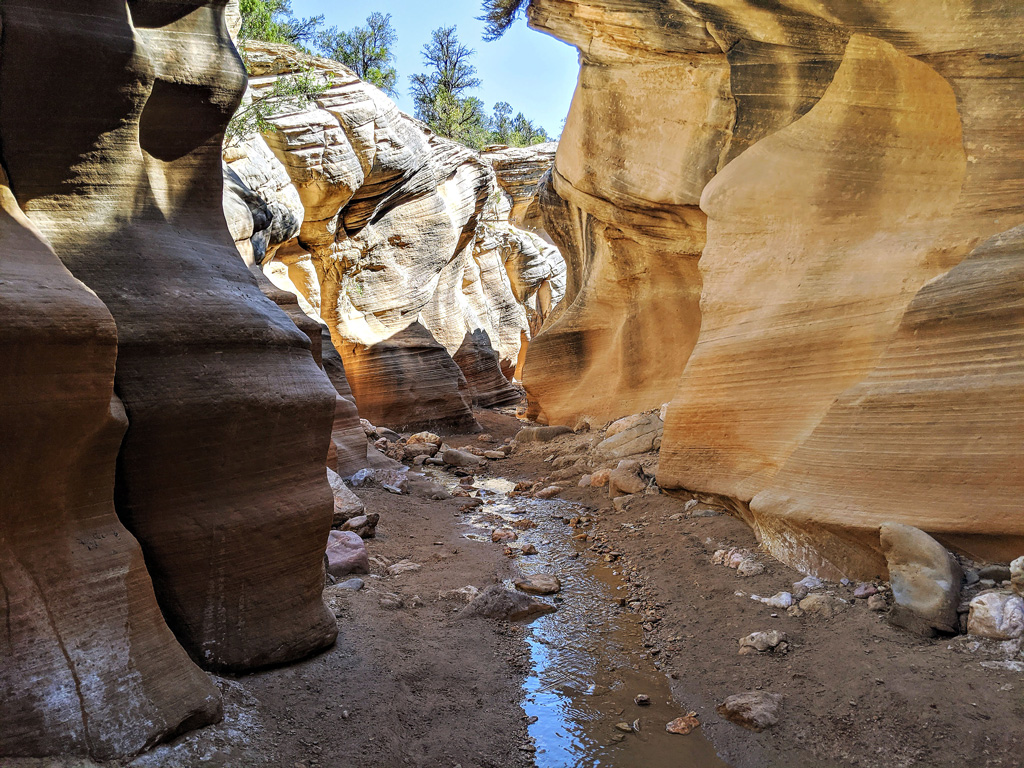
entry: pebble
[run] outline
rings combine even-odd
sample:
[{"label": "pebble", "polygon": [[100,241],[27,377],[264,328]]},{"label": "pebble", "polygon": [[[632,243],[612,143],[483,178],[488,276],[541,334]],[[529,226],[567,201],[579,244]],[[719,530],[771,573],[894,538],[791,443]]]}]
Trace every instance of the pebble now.
[{"label": "pebble", "polygon": [[337,585],[339,588],[348,590],[357,591],[363,588],[364,584],[363,580],[359,578],[354,578],[342,582]]},{"label": "pebble", "polygon": [[686,715],[675,719],[666,724],[665,728],[667,732],[674,734],[685,735],[689,734],[700,725],[696,712],[691,711]]},{"label": "pebble", "polygon": [[526,543],[528,544],[523,545],[520,551],[522,555],[536,555],[538,552],[536,546],[531,543]]},{"label": "pebble", "polygon": [[637,694],[634,698],[635,703],[640,706],[646,706],[650,705],[651,701],[649,695],[643,694]]},{"label": "pebble", "polygon": [[772,651],[782,653],[787,652],[789,647],[789,639],[786,633],[776,630],[755,632],[739,640],[739,654],[744,655],[760,652]]},{"label": "pebble", "polygon": [[541,490],[534,494],[535,498],[546,500],[551,499],[558,495],[562,490],[561,486],[554,485],[556,486],[549,486]]},{"label": "pebble", "polygon": [[514,541],[518,539],[518,535],[514,531],[506,529],[495,529],[492,533],[491,538],[492,542],[497,543],[508,541]]},{"label": "pebble", "polygon": [[981,568],[978,572],[979,579],[991,580],[997,582],[1009,581],[1011,578],[1011,569],[1009,565],[997,564],[993,564]]},{"label": "pebble", "polygon": [[762,691],[750,691],[728,697],[717,709],[718,713],[723,717],[752,731],[759,732],[778,723],[780,716],[783,696]]},{"label": "pebble", "polygon": [[1011,578],[1011,584],[1013,591],[1020,595],[1024,596],[1024,556],[1016,559],[1010,564]]},{"label": "pebble", "polygon": [[633,733],[633,728],[629,723],[623,722],[618,722],[615,727],[620,731],[624,733]]}]

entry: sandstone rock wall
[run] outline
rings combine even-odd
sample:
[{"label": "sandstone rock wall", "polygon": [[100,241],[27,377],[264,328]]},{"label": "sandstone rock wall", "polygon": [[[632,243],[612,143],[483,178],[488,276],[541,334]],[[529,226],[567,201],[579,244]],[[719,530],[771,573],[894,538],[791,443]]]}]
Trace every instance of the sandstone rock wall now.
[{"label": "sandstone rock wall", "polygon": [[[508,225],[513,199],[502,189],[490,165],[472,151],[433,134],[397,109],[390,99],[336,62],[308,57],[288,47],[248,43],[252,97],[258,98],[279,79],[309,66],[331,79],[329,88],[304,109],[282,109],[270,119],[278,130],[228,146],[224,154],[231,170],[280,214],[285,223],[263,238],[267,245],[263,269],[276,284],[296,293],[305,312],[325,323],[341,356],[360,414],[374,423],[400,429],[439,426],[472,428],[472,405],[490,406],[515,403],[520,395],[510,385],[525,342],[557,305],[563,293],[559,253],[539,237]],[[549,163],[550,153],[536,153],[534,176],[540,176]]]},{"label": "sandstone rock wall", "polygon": [[580,82],[543,198],[547,229],[561,245],[569,266],[563,314],[530,345],[524,377],[533,416],[552,423],[571,423],[583,414],[608,419],[670,401],[658,477],[659,485],[721,495],[731,501],[775,554],[803,569],[831,576],[866,576],[885,571],[876,533],[881,522],[895,520],[918,526],[971,555],[998,558],[1024,545],[1024,519],[1012,502],[1024,486],[1019,458],[1024,422],[1019,396],[1021,329],[1013,274],[1020,255],[1017,225],[1024,221],[1024,69],[1019,29],[1024,10],[1014,2],[934,4],[918,0],[879,4],[842,0],[820,4],[784,3],[770,9],[729,0],[694,3],[533,0],[530,23],[577,46],[582,54]]},{"label": "sandstone rock wall", "polygon": [[0,340],[4,362],[0,393],[4,492],[0,518],[0,716],[0,754],[39,755],[60,752],[116,759],[220,716],[217,692],[195,665],[239,671],[295,660],[332,644],[338,628],[322,602],[322,559],[334,505],[324,466],[337,396],[312,356],[309,337],[263,294],[235,248],[221,212],[221,140],[244,86],[244,70],[224,27],[224,2],[133,0],[127,3],[14,0],[0,4],[0,160],[5,173],[0,231]]}]

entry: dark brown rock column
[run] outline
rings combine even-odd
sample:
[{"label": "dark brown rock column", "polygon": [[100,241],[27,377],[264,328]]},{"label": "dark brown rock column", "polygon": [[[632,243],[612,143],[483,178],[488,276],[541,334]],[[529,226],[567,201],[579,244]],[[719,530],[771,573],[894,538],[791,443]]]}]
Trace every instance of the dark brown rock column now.
[{"label": "dark brown rock column", "polygon": [[260,290],[236,252],[221,209],[220,151],[223,129],[238,102],[245,76],[223,21],[223,3],[96,0],[4,0],[0,136],[14,194],[66,265],[104,300],[118,326],[119,348],[115,386],[131,422],[119,457],[116,498],[118,515],[141,542],[160,604],[172,629],[193,657],[209,668],[240,670],[290,661],[330,645],[336,636],[336,622],[321,602],[322,557],[333,511],[324,469],[336,395],[312,358],[308,339]]},{"label": "dark brown rock column", "polygon": [[6,186],[0,186],[0,488],[0,712],[0,756],[36,756],[67,753],[105,759],[131,755],[166,736],[220,719],[220,702],[215,687],[179,646],[161,616],[138,544],[116,517],[113,501],[115,460],[126,424],[123,408],[113,393],[117,338],[114,322],[104,305],[88,288],[73,278],[23,216]]}]

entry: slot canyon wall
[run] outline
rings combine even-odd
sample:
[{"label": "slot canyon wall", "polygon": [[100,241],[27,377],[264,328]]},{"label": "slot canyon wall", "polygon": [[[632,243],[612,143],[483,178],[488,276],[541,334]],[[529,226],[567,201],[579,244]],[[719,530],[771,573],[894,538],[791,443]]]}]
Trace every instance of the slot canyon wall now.
[{"label": "slot canyon wall", "polygon": [[521,367],[524,348],[556,308],[564,293],[564,263],[557,249],[539,235],[510,224],[513,209],[527,209],[554,156],[554,146],[493,152],[483,156],[429,131],[425,126],[400,112],[389,98],[336,62],[305,55],[288,46],[246,42],[252,98],[268,93],[276,81],[307,69],[330,78],[328,89],[303,106],[284,106],[268,119],[276,130],[230,142],[223,153],[230,176],[267,203],[270,219],[235,228],[240,250],[278,286],[295,294],[306,313],[324,324],[340,356],[359,414],[373,423],[399,430],[430,428],[474,429],[473,408],[516,404],[522,395],[509,382]]},{"label": "slot canyon wall", "polygon": [[157,0],[6,0],[0,7],[0,315],[0,455],[0,628],[0,755],[75,754],[110,760],[220,718],[220,694],[200,668],[238,672],[299,659],[334,643],[338,626],[322,601],[324,548],[332,518],[332,494],[324,468],[338,393],[313,358],[311,340],[261,289],[240,258],[222,213],[221,150],[223,132],[245,88],[244,69],[224,24],[224,0],[167,3]]},{"label": "slot canyon wall", "polygon": [[879,524],[892,520],[918,526],[952,548],[981,559],[1005,561],[1024,547],[1024,464],[1024,284],[1021,280],[1024,192],[1024,6],[1014,2],[897,0],[883,5],[852,0],[780,3],[770,9],[744,0],[683,1],[532,0],[529,24],[576,46],[582,55],[579,83],[551,174],[540,194],[546,229],[561,247],[568,264],[566,300],[559,315],[528,349],[524,379],[533,416],[546,423],[571,425],[583,415],[606,420],[670,402],[657,477],[660,486],[718,496],[749,522],[770,552],[799,569],[832,578],[873,576],[886,570],[878,541]]}]

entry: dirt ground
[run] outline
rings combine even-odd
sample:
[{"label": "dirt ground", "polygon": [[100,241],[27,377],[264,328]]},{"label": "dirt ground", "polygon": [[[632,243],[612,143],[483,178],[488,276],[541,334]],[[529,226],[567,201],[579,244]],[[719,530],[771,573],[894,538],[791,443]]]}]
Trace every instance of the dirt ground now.
[{"label": "dirt ground", "polygon": [[[995,643],[977,649],[966,637],[922,639],[890,626],[884,613],[868,611],[865,600],[853,600],[854,585],[827,584],[827,591],[851,604],[831,619],[808,615],[798,618],[749,599],[750,594],[769,596],[791,588],[802,576],[759,551],[754,535],[744,523],[703,503],[684,513],[689,496],[637,495],[621,513],[613,507],[605,488],[575,487],[580,472],[557,483],[567,488],[560,496],[596,509],[595,546],[623,553],[620,561],[633,576],[645,610],[653,613],[645,641],[672,679],[673,694],[682,706],[698,712],[704,730],[724,760],[735,768],[774,766],[971,767],[1024,766],[1024,675],[998,666],[1007,658]],[[784,695],[780,724],[758,734],[719,718],[714,708],[728,696],[748,690],[763,690]],[[501,467],[506,477],[541,478],[552,475],[549,459],[578,453],[586,466],[589,446],[600,436],[586,433],[523,448]],[[754,631],[783,630],[791,640],[788,654],[738,655],[738,640]],[[760,576],[742,577],[734,570],[711,562],[714,550],[737,546],[751,549],[767,568]],[[647,467],[657,461],[654,453],[640,457]],[[592,466],[615,466],[616,461]]]},{"label": "dirt ground", "polygon": [[[585,532],[597,558],[608,552],[628,578],[649,657],[668,677],[681,710],[693,709],[721,758],[734,768],[854,766],[1001,767],[1024,766],[1024,681],[1021,673],[981,666],[1002,659],[994,648],[971,649],[964,638],[923,640],[891,627],[884,616],[852,598],[853,585],[828,587],[851,604],[833,618],[790,616],[748,598],[788,590],[801,576],[763,554],[746,525],[706,504],[687,505],[687,496],[667,496],[653,488],[616,510],[604,489],[576,487],[580,475],[594,464],[589,449],[601,435],[595,431],[520,447],[509,459],[489,463],[487,473],[513,480],[546,481],[557,457],[577,455],[581,462],[561,480],[561,497],[590,507],[597,522]],[[378,559],[360,592],[328,588],[326,595],[340,622],[337,647],[300,664],[219,682],[226,700],[226,722],[161,747],[129,763],[137,768],[280,766],[284,768],[401,768],[405,766],[509,768],[534,764],[521,702],[529,658],[522,626],[483,619],[458,619],[462,603],[438,599],[439,593],[472,584],[481,588],[513,576],[517,567],[501,546],[466,541],[459,516],[466,499],[431,500],[423,492],[399,496],[373,487],[359,490],[368,512],[381,514],[376,538],[367,541],[370,556]],[[781,722],[760,734],[722,720],[714,709],[727,695],[761,689],[784,695]],[[789,653],[738,656],[738,639],[752,632],[774,628],[788,633]],[[767,568],[761,575],[745,577],[710,560],[716,548],[748,547]],[[498,443],[512,436],[525,424],[506,414],[481,412],[477,418]],[[87,765],[76,761],[6,761],[3,768]],[[396,576],[387,575],[386,564],[402,560],[418,563],[421,569]],[[482,447],[477,435],[447,436],[450,445]],[[649,468],[657,456],[641,457]]]}]

